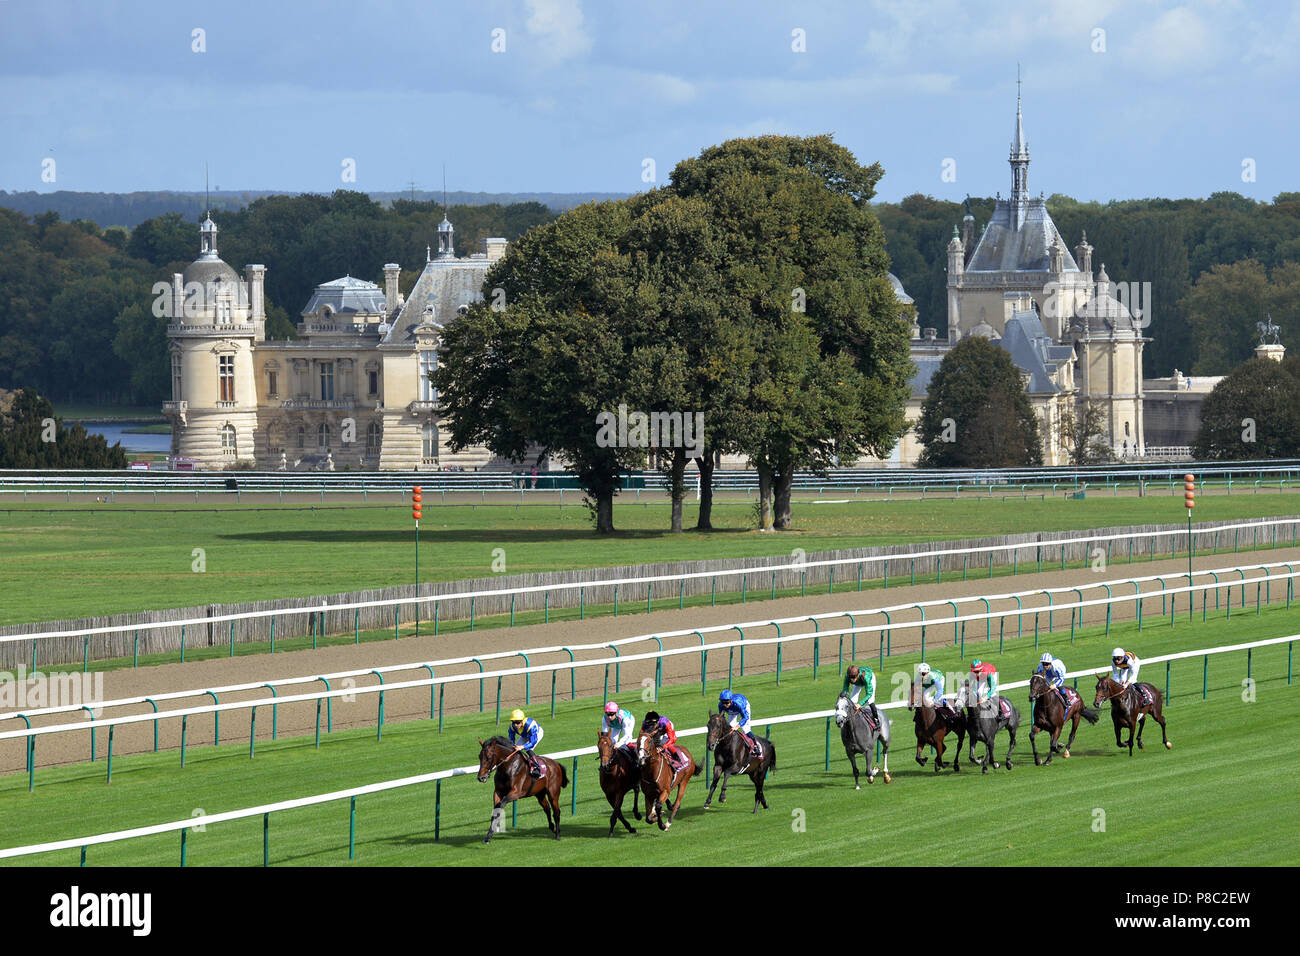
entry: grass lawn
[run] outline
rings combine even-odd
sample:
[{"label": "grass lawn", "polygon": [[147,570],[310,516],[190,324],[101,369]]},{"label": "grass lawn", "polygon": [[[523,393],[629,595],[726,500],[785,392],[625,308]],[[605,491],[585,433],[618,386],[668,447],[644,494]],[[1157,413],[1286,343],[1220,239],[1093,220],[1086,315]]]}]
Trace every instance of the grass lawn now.
[{"label": "grass lawn", "polygon": [[[609,811],[597,785],[595,758],[580,757],[575,774],[577,813],[572,815],[573,786],[563,791],[562,841],[551,840],[535,800],[519,807],[518,824],[484,847],[491,791],[468,777],[443,783],[437,841],[433,784],[359,798],[356,806],[356,865],[712,865],[722,853],[740,863],[933,865],[940,863],[1083,865],[1292,865],[1300,852],[1300,813],[1289,763],[1277,759],[1284,729],[1300,718],[1300,688],[1288,684],[1288,646],[1279,644],[1253,654],[1254,700],[1244,702],[1245,652],[1209,659],[1207,700],[1203,700],[1201,659],[1174,663],[1166,713],[1173,750],[1162,749],[1158,727],[1148,721],[1146,751],[1117,750],[1107,712],[1096,726],[1081,725],[1070,759],[1035,768],[1030,754],[1026,690],[1009,692],[1025,716],[1012,771],[941,773],[914,764],[914,733],[905,713],[894,711],[893,784],[876,783],[857,792],[833,726],[826,770],[826,725],[822,719],[773,727],[778,771],[768,781],[769,810],[752,815],[752,788],[746,779],[732,785],[728,803],[705,814],[703,776],[692,782],[674,828],[606,839]],[[328,735],[318,751],[309,738],[259,742],[253,760],[246,745],[191,747],[183,770],[175,753],[118,757],[108,786],[103,762],[39,769],[33,794],[23,773],[0,778],[6,847],[74,837],[225,811],[475,763],[478,738],[497,732],[491,713],[449,717],[443,735],[430,720],[388,725],[380,742],[372,729]],[[1073,668],[1104,664],[1112,643],[1131,645],[1142,657],[1288,634],[1300,629],[1300,610],[1274,609],[1198,623],[1127,625],[1041,641]],[[269,833],[272,864],[347,865],[349,807],[346,801],[272,814]],[[759,734],[765,717],[830,708],[840,685],[833,664],[814,682],[809,671],[787,670],[779,688],[771,674],[741,677],[735,684],[752,698]],[[189,865],[259,865],[262,852],[262,818],[256,817],[188,834]],[[545,752],[592,745],[599,719],[598,700],[561,702],[554,719],[539,705],[533,712],[546,726]],[[180,859],[178,833],[89,848],[88,865],[174,865]],[[667,688],[655,706],[683,728],[698,725],[722,681],[712,681],[706,698],[698,684]],[[1026,678],[1040,650],[1027,638],[992,656],[1007,681]],[[899,655],[877,679],[882,702],[916,658]],[[75,850],[5,862],[11,865],[76,865],[80,854]],[[940,669],[966,667],[952,647],[930,653],[929,662]],[[1163,689],[1165,668],[1151,663],[1142,676]],[[620,697],[638,715],[648,707],[629,693]],[[702,756],[701,737],[681,741]],[[1092,680],[1080,680],[1079,687],[1091,703]],[[997,759],[1005,757],[1007,737],[1000,736]]]},{"label": "grass lawn", "polygon": [[[339,592],[405,583],[413,579],[413,536],[408,505],[318,505],[306,510],[206,505],[76,506],[25,507],[16,501],[0,514],[0,625],[160,608]],[[814,551],[1025,532],[1046,532],[1153,523],[1178,523],[1185,519],[1181,496],[1144,498],[907,500],[795,505],[796,530],[775,535],[754,531],[750,504],[715,505],[713,533],[668,533],[668,505],[624,500],[614,509],[618,533],[596,537],[583,506],[428,505],[421,529],[421,580],[432,581],[492,576],[495,549],[502,549],[508,573],[741,556],[789,557],[795,548]],[[1197,519],[1233,520],[1294,513],[1300,504],[1287,494],[1208,495],[1198,502]],[[195,573],[195,548],[202,549],[206,571]],[[693,509],[688,502],[686,524],[694,523]]]}]

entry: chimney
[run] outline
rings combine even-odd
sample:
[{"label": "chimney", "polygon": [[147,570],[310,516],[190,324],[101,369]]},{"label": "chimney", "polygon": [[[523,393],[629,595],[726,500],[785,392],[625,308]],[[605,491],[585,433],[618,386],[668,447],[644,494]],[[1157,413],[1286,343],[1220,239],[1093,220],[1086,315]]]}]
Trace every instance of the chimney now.
[{"label": "chimney", "polygon": [[400,265],[395,263],[388,263],[383,266],[385,285],[386,310],[390,314],[397,310],[399,306],[399,289]]},{"label": "chimney", "polygon": [[486,255],[489,262],[494,262],[500,259],[504,254],[508,243],[508,239],[497,237],[489,237],[484,240],[484,246]]},{"label": "chimney", "polygon": [[168,316],[169,323],[179,324],[186,318],[183,274],[178,272],[173,274],[170,309]]},{"label": "chimney", "polygon": [[247,284],[250,310],[250,322],[264,321],[265,317],[264,304],[264,279],[266,271],[266,266],[259,264],[253,264],[245,266],[245,280]]}]

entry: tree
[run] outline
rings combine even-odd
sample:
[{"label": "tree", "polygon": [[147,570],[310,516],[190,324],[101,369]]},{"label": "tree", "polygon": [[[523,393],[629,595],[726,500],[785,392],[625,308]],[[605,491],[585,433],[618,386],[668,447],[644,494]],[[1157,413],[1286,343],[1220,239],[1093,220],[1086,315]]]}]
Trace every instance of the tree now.
[{"label": "tree", "polygon": [[925,448],[918,464],[924,467],[1007,467],[1042,464],[1040,431],[1020,374],[1008,353],[978,335],[963,340],[946,354],[929,385],[916,431]]},{"label": "tree", "polygon": [[1113,457],[1111,449],[1106,443],[1105,412],[1101,405],[1088,401],[1083,407],[1082,414],[1067,410],[1061,417],[1059,424],[1060,445],[1068,452],[1070,464],[1081,466],[1102,464],[1110,461]]},{"label": "tree", "polygon": [[1266,359],[1253,358],[1242,363],[1215,386],[1203,403],[1200,428],[1193,445],[1193,455],[1202,460],[1230,460],[1292,458],[1300,454],[1300,383],[1279,363]]},{"label": "tree", "polygon": [[883,171],[878,163],[865,168],[829,137],[768,136],[728,141],[676,166],[669,187],[675,194],[705,202],[724,249],[719,275],[723,312],[755,342],[746,396],[739,402],[734,420],[736,442],[759,471],[764,531],[791,527],[790,490],[797,467],[822,472],[841,459],[852,460],[864,453],[886,454],[904,431],[907,382],[913,368],[908,355],[909,325],[900,318],[887,276],[889,262],[882,230],[869,205]]},{"label": "tree", "polygon": [[52,404],[30,389],[23,389],[15,393],[0,390],[0,467],[24,469],[40,468],[59,469],[118,469],[126,467],[126,456],[119,442],[110,447],[102,436],[88,434],[80,423],[65,427],[61,419],[55,419]]}]

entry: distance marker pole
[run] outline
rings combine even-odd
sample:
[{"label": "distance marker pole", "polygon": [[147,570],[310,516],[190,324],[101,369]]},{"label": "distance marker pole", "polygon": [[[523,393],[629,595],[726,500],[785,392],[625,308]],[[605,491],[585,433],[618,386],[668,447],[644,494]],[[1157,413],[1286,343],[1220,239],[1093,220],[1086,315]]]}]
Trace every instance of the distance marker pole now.
[{"label": "distance marker pole", "polygon": [[1185,474],[1184,481],[1185,505],[1187,509],[1188,523],[1188,544],[1189,616],[1194,609],[1194,593],[1190,589],[1193,583],[1193,562],[1194,542],[1192,524],[1192,510],[1195,505],[1195,477],[1191,474]]},{"label": "distance marker pole", "polygon": [[414,536],[415,550],[415,583],[416,589],[415,616],[415,635],[419,637],[420,611],[420,606],[418,602],[419,592],[419,521],[422,516],[422,486],[412,486],[412,516],[415,522],[415,532]]}]

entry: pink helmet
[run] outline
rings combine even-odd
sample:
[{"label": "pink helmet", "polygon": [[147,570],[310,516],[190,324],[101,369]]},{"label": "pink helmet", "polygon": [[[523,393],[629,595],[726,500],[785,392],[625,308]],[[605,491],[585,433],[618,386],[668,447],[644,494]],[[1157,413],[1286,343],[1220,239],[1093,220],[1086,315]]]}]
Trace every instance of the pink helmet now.
[{"label": "pink helmet", "polygon": [[614,701],[610,701],[605,704],[604,711],[607,714],[617,714],[619,710],[618,706]]}]

